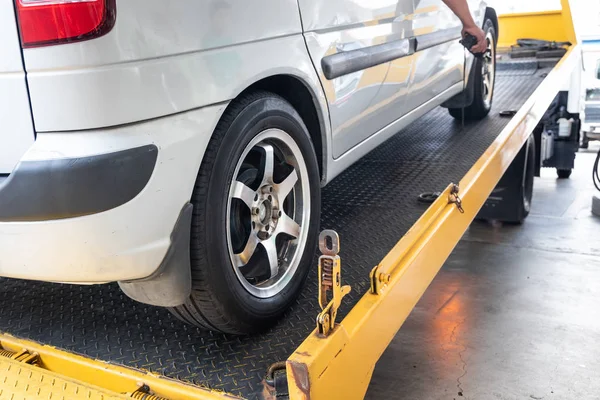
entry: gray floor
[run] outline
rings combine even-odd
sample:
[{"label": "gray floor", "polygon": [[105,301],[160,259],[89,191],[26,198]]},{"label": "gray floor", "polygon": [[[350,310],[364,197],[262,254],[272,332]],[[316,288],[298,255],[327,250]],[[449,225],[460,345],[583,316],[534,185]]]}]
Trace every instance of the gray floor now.
[{"label": "gray floor", "polygon": [[378,363],[367,395],[368,399],[600,399],[600,219],[591,215],[591,198],[594,191],[591,178],[591,170],[597,149],[597,145],[578,154],[573,175],[570,180],[557,180],[554,170],[544,170],[541,178],[536,178],[532,213],[523,226],[503,226],[474,222]]}]

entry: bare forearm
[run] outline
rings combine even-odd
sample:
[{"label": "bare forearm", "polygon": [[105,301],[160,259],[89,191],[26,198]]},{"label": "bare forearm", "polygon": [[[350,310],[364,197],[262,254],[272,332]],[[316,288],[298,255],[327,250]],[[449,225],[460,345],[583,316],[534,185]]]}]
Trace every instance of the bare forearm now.
[{"label": "bare forearm", "polygon": [[467,0],[442,0],[453,12],[460,20],[465,28],[475,26],[475,23],[469,9],[468,5]]}]

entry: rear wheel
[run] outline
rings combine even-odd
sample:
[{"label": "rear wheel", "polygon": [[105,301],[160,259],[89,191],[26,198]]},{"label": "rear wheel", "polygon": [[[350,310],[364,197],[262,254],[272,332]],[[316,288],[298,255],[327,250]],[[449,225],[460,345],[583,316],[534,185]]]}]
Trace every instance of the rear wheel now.
[{"label": "rear wheel", "polygon": [[483,28],[486,35],[487,49],[485,53],[480,57],[476,57],[473,62],[472,68],[476,68],[473,75],[474,83],[473,101],[469,106],[462,108],[449,108],[450,115],[456,119],[462,120],[463,116],[466,121],[475,120],[479,120],[487,116],[491,110],[495,83],[496,63],[496,48],[497,38],[493,22],[489,19],[486,19]]},{"label": "rear wheel", "polygon": [[257,92],[242,97],[231,104],[218,126],[205,154],[192,199],[194,207],[191,242],[192,294],[186,303],[171,310],[174,314],[185,321],[208,329],[237,334],[253,333],[267,328],[290,306],[301,290],[309,270],[316,245],[320,215],[320,180],[315,152],[307,130],[301,118],[291,105],[281,97],[268,92]]}]

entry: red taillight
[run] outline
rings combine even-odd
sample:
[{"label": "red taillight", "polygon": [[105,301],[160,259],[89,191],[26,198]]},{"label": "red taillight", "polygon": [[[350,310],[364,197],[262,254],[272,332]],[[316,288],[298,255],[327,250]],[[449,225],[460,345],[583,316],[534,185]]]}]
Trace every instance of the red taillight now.
[{"label": "red taillight", "polygon": [[20,28],[21,41],[23,48],[42,46],[57,43],[78,41],[98,37],[108,32],[114,24],[115,13],[114,0],[15,0]]}]

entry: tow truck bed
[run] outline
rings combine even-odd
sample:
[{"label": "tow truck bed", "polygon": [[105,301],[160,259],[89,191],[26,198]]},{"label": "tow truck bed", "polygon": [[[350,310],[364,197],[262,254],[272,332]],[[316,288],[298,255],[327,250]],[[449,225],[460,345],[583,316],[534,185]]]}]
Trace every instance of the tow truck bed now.
[{"label": "tow truck bed", "polygon": [[[202,331],[182,323],[164,310],[135,302],[123,295],[116,284],[93,286],[79,286],[4,279],[0,280],[0,331],[90,357],[152,372],[205,387],[249,398],[257,397],[263,390],[262,380],[268,367],[274,362],[286,360],[314,329],[316,316],[320,309],[317,300],[317,276],[315,272],[310,274],[306,287],[297,303],[277,326],[268,333],[252,337],[234,337]],[[340,234],[343,282],[352,286],[352,291],[343,301],[338,320],[344,317],[370,287],[369,272],[421,216],[428,206],[417,201],[418,195],[425,192],[441,192],[452,182],[457,183],[490,146],[511,119],[498,116],[501,110],[518,110],[543,80],[550,68],[533,69],[530,62],[527,68],[498,69],[493,109],[489,117],[480,122],[463,124],[451,118],[445,109],[437,109],[429,113],[372,152],[325,188],[323,195],[321,227],[335,230]]]}]

